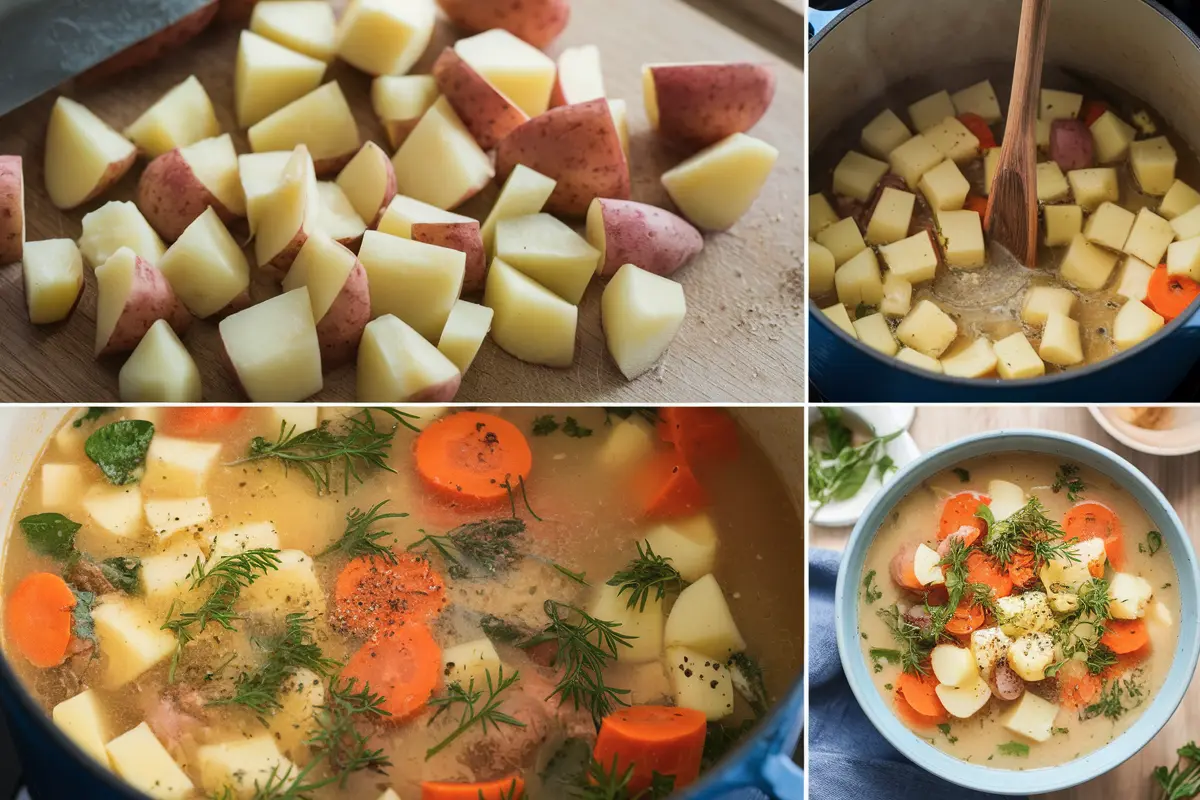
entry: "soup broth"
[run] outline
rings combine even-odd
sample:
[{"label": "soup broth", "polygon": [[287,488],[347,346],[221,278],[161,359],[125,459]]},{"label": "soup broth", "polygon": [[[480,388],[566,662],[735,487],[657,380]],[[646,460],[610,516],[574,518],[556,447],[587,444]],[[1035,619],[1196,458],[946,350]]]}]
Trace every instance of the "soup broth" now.
[{"label": "soup broth", "polygon": [[[611,714],[630,714],[634,731],[657,725],[677,735],[657,771],[674,771],[676,789],[696,780],[703,747],[744,729],[796,680],[802,652],[802,590],[794,578],[803,553],[800,525],[786,490],[756,443],[721,410],[606,413],[599,409],[508,409],[494,414],[421,412],[398,423],[386,413],[324,408],[324,430],[339,443],[385,437],[377,466],[355,460],[353,474],[335,464],[248,457],[273,450],[283,425],[315,423],[316,409],[200,409],[73,413],[48,445],[25,487],[4,557],[5,653],[29,692],[84,750],[153,797],[261,798],[301,781],[315,798],[428,797],[571,797],[593,758],[633,769],[633,784],[651,782],[651,765],[628,757],[628,741],[597,731]],[[75,612],[67,641],[52,641],[13,618],[64,580],[77,599],[74,609],[39,609],[58,627],[61,613]],[[118,424],[144,419],[154,424],[145,464],[124,475],[119,452],[94,445]],[[363,683],[389,717],[361,709]],[[669,483],[685,462],[694,469],[694,485]],[[222,568],[243,568],[249,577],[224,582]]]},{"label": "soup broth", "polygon": [[[1097,750],[1129,727],[1163,684],[1175,650],[1180,602],[1171,555],[1144,511],[1105,475],[1039,454],[1010,453],[967,461],[926,481],[898,504],[872,542],[860,583],[861,654],[873,665],[875,687],[902,721],[933,746],[957,758],[991,767],[1021,770],[1058,765]],[[1027,552],[1035,538],[1052,558],[1035,566],[1017,556],[1005,565],[991,553],[1005,551],[996,538],[1008,538],[1014,529],[1019,551]],[[943,614],[958,558],[966,565],[963,613]],[[925,576],[920,548],[930,549],[943,583],[922,585],[915,573]],[[1016,515],[989,527],[974,512],[983,501],[999,516],[1017,508]],[[956,556],[952,540],[974,541]],[[982,597],[973,592],[980,581],[987,588]],[[1021,530],[1037,531],[1031,540]],[[937,637],[931,629],[946,624]]]}]

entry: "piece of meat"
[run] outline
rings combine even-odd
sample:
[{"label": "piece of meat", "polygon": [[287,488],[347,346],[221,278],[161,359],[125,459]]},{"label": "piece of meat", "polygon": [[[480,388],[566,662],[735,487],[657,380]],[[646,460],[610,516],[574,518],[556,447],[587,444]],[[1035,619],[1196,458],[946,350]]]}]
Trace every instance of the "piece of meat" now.
[{"label": "piece of meat", "polygon": [[978,537],[977,529],[970,525],[966,525],[961,527],[956,531],[948,535],[938,546],[937,551],[939,556],[944,559],[949,552],[953,540],[960,539],[966,539],[972,536]]},{"label": "piece of meat", "polygon": [[81,558],[77,560],[66,573],[65,580],[76,589],[93,593],[99,596],[115,591],[115,587],[105,576],[99,565]]},{"label": "piece of meat", "polygon": [[932,624],[932,620],[929,613],[923,605],[915,605],[903,613],[903,618],[908,622],[923,630],[928,630]]},{"label": "piece of meat", "polygon": [[200,740],[207,720],[206,699],[197,689],[181,684],[171,684],[156,693],[149,691],[138,693],[145,720],[155,734],[173,754],[181,753]]},{"label": "piece of meat", "polygon": [[1024,682],[1007,663],[998,663],[993,674],[993,688],[997,696],[1004,700],[1017,700],[1024,692],[1025,686]]},{"label": "piece of meat", "polygon": [[1025,687],[1029,692],[1051,702],[1056,703],[1060,702],[1060,689],[1057,677],[1053,677],[1035,682],[1026,682]]}]

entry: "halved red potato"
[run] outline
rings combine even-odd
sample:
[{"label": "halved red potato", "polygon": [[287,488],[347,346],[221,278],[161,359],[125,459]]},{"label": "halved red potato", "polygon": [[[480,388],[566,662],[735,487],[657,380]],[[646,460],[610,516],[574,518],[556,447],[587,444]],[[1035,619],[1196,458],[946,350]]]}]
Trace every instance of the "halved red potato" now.
[{"label": "halved red potato", "polygon": [[152,160],[143,172],[137,188],[137,205],[147,220],[166,241],[175,241],[193,221],[211,207],[224,223],[228,224],[245,215],[245,199],[239,180],[237,155],[229,133],[182,148],[177,148]]},{"label": "halved red potato", "polygon": [[447,46],[433,66],[433,73],[439,89],[449,102],[481,148],[489,150],[495,147],[502,139],[529,119],[528,115],[459,56],[453,48]]},{"label": "halved red potato", "polygon": [[370,296],[366,271],[354,253],[324,234],[309,236],[283,282],[282,287],[285,292],[304,286],[308,289],[321,355],[323,369],[327,371],[353,360],[365,327],[371,316]]},{"label": "halved red potato", "polygon": [[166,93],[124,130],[124,134],[144,153],[153,158],[175,149],[220,135],[221,131],[212,102],[200,81],[193,74]]},{"label": "halved red potato", "polygon": [[454,45],[455,52],[489,83],[529,116],[537,116],[548,109],[558,67],[549,56],[504,29],[494,29],[457,41]]},{"label": "halved red potato", "polygon": [[21,261],[25,237],[25,211],[22,160],[20,156],[5,155],[0,157],[0,265]]},{"label": "halved red potato", "polygon": [[150,64],[165,54],[182,46],[197,36],[206,29],[217,15],[220,0],[207,0],[203,5],[174,23],[114,55],[80,75],[77,80],[89,84],[99,84],[120,73]]},{"label": "halved red potato", "polygon": [[224,356],[244,392],[252,402],[297,402],[309,398],[323,388],[320,348],[307,287],[300,287],[228,316],[219,325]]},{"label": "halved red potato", "polygon": [[323,176],[337,172],[349,162],[360,148],[360,138],[357,124],[347,101],[337,81],[330,81],[271,114],[251,127],[247,133],[253,152],[291,150],[302,143],[309,149],[317,175]]},{"label": "halved red potato", "polygon": [[665,138],[699,148],[716,143],[736,133],[745,133],[753,127],[767,111],[774,97],[775,77],[769,65],[744,63],[704,63],[647,65],[643,71],[644,97],[647,114],[653,127]]},{"label": "halved red potato", "polygon": [[554,107],[579,103],[606,97],[606,93],[601,64],[600,51],[595,45],[586,45],[578,47],[564,49],[557,60],[558,70],[550,105]]},{"label": "halved red potato", "polygon": [[95,198],[123,177],[133,165],[137,156],[137,148],[85,107],[65,97],[59,97],[52,110],[45,145],[44,175],[47,192],[53,204],[60,209],[69,210]]},{"label": "halved red potato", "polygon": [[368,141],[338,175],[336,182],[368,228],[376,227],[385,210],[397,191],[396,177],[391,161],[385,152],[372,141]]},{"label": "halved red potato", "polygon": [[664,209],[634,201],[596,198],[592,203],[587,216],[587,238],[590,244],[602,253],[596,273],[603,277],[611,276],[625,264],[633,264],[646,271],[665,277],[671,275],[701,251],[704,243],[701,233],[684,219]]},{"label": "halved red potato", "polygon": [[94,352],[97,357],[134,349],[156,320],[165,319],[178,334],[184,332],[193,320],[191,316],[175,294],[165,276],[154,266],[134,253],[131,249],[122,247],[95,271],[98,287],[96,336]]},{"label": "halved red potato", "polygon": [[565,29],[570,16],[569,0],[438,0],[438,4],[456,26],[470,33],[476,33],[496,28],[503,28],[536,47],[545,48]]},{"label": "halved red potato", "polygon": [[387,403],[398,402],[449,402],[453,399],[461,383],[461,374],[455,365],[419,333],[395,316],[387,314],[368,323],[363,334],[358,354],[356,399],[361,402]]},{"label": "halved red potato", "polygon": [[318,226],[321,204],[312,160],[306,147],[301,145],[296,147],[286,166],[279,186],[264,199],[255,239],[256,260],[259,267],[266,268],[281,275],[285,274],[310,234]]},{"label": "halved red potato", "polygon": [[176,294],[191,313],[200,318],[208,317],[230,309],[236,310],[249,305],[250,266],[241,247],[228,231],[214,208],[209,207],[193,222],[159,260],[158,266],[171,285]]},{"label": "halved red potato", "polygon": [[482,289],[486,278],[487,262],[484,251],[479,223],[475,219],[443,210],[402,195],[397,195],[391,202],[379,222],[378,228],[379,232],[415,241],[461,251],[466,255],[464,280],[461,292],[473,292]]},{"label": "halved red potato", "polygon": [[490,183],[495,174],[491,159],[479,146],[446,98],[442,97],[431,106],[392,158],[399,192],[443,209],[452,209],[467,201]]}]

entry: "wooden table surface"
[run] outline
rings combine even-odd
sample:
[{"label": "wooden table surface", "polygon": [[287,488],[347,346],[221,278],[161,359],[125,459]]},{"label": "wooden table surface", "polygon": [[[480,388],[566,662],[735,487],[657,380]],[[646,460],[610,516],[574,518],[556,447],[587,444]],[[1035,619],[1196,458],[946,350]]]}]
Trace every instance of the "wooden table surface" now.
[{"label": "wooden table surface", "polygon": [[[581,305],[576,360],[571,369],[557,370],[518,362],[488,340],[464,380],[458,402],[800,402],[804,394],[802,211],[804,194],[803,83],[799,69],[679,0],[575,0],[571,25],[549,50],[552,56],[569,46],[591,43],[600,47],[609,97],[627,100],[631,132],[633,199],[663,205],[669,203],[658,176],[687,157],[660,143],[649,129],[642,103],[641,68],[647,62],[751,60],[775,64],[779,90],[770,112],[752,132],[780,149],[780,159],[756,206],[731,232],[706,237],[706,249],[676,277],[683,285],[688,305],[686,321],[660,366],[633,382],[625,381],[607,354],[600,325],[600,281],[594,281]],[[96,284],[89,268],[81,305],[66,323],[34,328],[27,320],[18,264],[0,268],[0,401],[98,402],[117,399],[117,375],[123,358],[93,361]],[[188,74],[196,74],[211,96],[224,129],[233,134],[239,152],[249,152],[244,132],[237,129],[233,114],[233,73],[238,29],[219,26],[153,66],[100,87],[79,87],[66,91],[119,130]],[[80,236],[82,216],[108,200],[132,200],[141,164],[99,200],[64,214],[50,204],[41,178],[45,131],[54,92],[0,119],[0,152],[24,156],[29,240]],[[195,323],[183,339],[200,367],[206,401],[244,399],[218,359],[219,338],[214,320]],[[369,104],[370,77],[336,61],[325,76],[339,81],[355,112],[361,134],[386,147],[386,140]],[[317,401],[354,400],[353,365],[329,374]],[[444,19],[416,72],[425,72],[455,34]],[[494,185],[459,211],[482,219],[498,191]],[[796,61],[804,51],[803,35],[795,41]]]},{"label": "wooden table surface", "polygon": [[[1007,427],[1044,428],[1079,435],[1110,449],[1132,462],[1154,482],[1172,504],[1187,530],[1192,531],[1192,543],[1200,548],[1200,455],[1170,458],[1159,458],[1134,451],[1116,442],[1096,423],[1085,408],[936,407],[919,409],[910,432],[923,452],[973,433]],[[1175,766],[1177,748],[1191,740],[1200,739],[1200,682],[1195,682],[1170,722],[1144,749],[1120,767],[1104,776],[1074,789],[1042,796],[1046,800],[1159,800],[1160,794],[1151,778],[1152,769],[1160,765]],[[809,536],[810,546],[842,549],[851,533],[850,528],[826,528],[811,525]]]}]

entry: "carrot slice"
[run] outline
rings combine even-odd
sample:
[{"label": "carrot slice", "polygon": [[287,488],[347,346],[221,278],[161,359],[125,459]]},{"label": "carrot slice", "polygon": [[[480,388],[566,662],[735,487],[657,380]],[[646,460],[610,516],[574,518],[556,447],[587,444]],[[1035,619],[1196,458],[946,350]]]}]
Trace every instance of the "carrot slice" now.
[{"label": "carrot slice", "polygon": [[1001,566],[995,559],[978,550],[974,550],[967,556],[968,581],[974,583],[980,583],[991,587],[997,599],[1011,594],[1013,589],[1013,582],[1005,568]]},{"label": "carrot slice", "polygon": [[342,673],[344,678],[357,680],[355,690],[360,691],[365,683],[372,691],[384,697],[379,707],[391,714],[389,721],[400,722],[414,715],[423,708],[437,685],[442,671],[441,650],[426,626],[418,623],[410,623],[364,645],[348,661]]},{"label": "carrot slice", "polygon": [[1115,569],[1121,569],[1124,563],[1123,533],[1119,518],[1114,511],[1101,503],[1093,502],[1082,502],[1071,508],[1063,518],[1064,537],[1066,541],[1081,541],[1093,538],[1100,538],[1104,541],[1106,556]]},{"label": "carrot slice", "polygon": [[945,626],[945,630],[955,636],[965,636],[977,629],[983,624],[985,616],[984,611],[978,604],[964,602],[959,605]]},{"label": "carrot slice", "polygon": [[1035,569],[1035,560],[1033,554],[1025,549],[1016,551],[1008,566],[1009,578],[1016,587],[1025,587],[1032,583],[1036,576]]},{"label": "carrot slice", "polygon": [[1098,675],[1093,675],[1083,663],[1078,661],[1072,661],[1063,666],[1056,674],[1058,681],[1060,702],[1069,710],[1075,710],[1093,703],[1099,695],[1103,685],[1102,679]]},{"label": "carrot slice", "polygon": [[615,759],[617,775],[622,775],[632,766],[633,772],[629,785],[631,796],[651,787],[653,773],[675,776],[675,789],[680,789],[694,782],[699,776],[706,732],[706,717],[704,713],[688,708],[646,705],[619,709],[603,720],[593,753],[596,760],[607,769],[611,769]]},{"label": "carrot slice", "polygon": [[894,695],[894,704],[898,716],[912,727],[919,728],[931,728],[948,720],[948,713],[941,716],[927,716],[917,712],[898,689]]},{"label": "carrot slice", "polygon": [[231,424],[239,419],[247,409],[236,407],[199,406],[175,407],[163,409],[162,429],[165,433],[183,437],[191,437],[212,433],[214,429]]},{"label": "carrot slice", "polygon": [[934,690],[940,684],[932,674],[914,675],[904,671],[899,677],[896,683],[897,691],[915,712],[929,718],[935,718],[939,722],[944,722],[948,716],[947,712]]},{"label": "carrot slice", "polygon": [[63,579],[56,574],[38,571],[29,575],[18,584],[8,599],[6,607],[6,621],[9,637],[20,653],[36,667],[48,668],[60,665],[66,660],[72,635],[72,612],[77,602],[76,597]]},{"label": "carrot slice", "polygon": [[1135,669],[1148,659],[1153,649],[1148,642],[1146,645],[1131,652],[1116,655],[1117,663],[1109,666],[1100,674],[1104,680],[1110,680],[1121,676]]},{"label": "carrot slice", "polygon": [[1171,321],[1182,314],[1200,294],[1200,283],[1185,276],[1169,275],[1165,264],[1154,269],[1147,290],[1147,305],[1167,321]]},{"label": "carrot slice", "polygon": [[915,555],[918,545],[914,543],[906,543],[894,555],[890,565],[890,573],[893,580],[898,586],[915,591],[923,590],[925,586],[919,581],[915,573]]},{"label": "carrot slice", "polygon": [[663,440],[676,446],[690,464],[701,464],[707,461],[724,461],[737,459],[739,452],[738,426],[728,413],[721,409],[702,407],[674,407],[661,409],[659,413],[660,419],[657,427],[660,436]]},{"label": "carrot slice", "polygon": [[459,783],[427,781],[421,783],[421,800],[520,800],[524,795],[524,782],[521,777],[515,776],[486,782],[472,783]]},{"label": "carrot slice", "polygon": [[993,132],[982,116],[972,113],[959,114],[958,120],[979,140],[979,146],[981,150],[991,149],[997,146]]},{"label": "carrot slice", "polygon": [[528,479],[532,465],[532,455],[526,438],[515,425],[497,416],[474,412],[461,412],[431,423],[417,438],[414,447],[416,470],[426,485],[439,496],[472,507],[488,507],[507,503],[510,488],[516,491],[519,477]]},{"label": "carrot slice", "polygon": [[352,633],[364,636],[372,636],[398,629],[408,623],[423,623],[436,616],[445,604],[445,583],[426,557],[402,552],[394,565],[381,556],[361,556],[350,561],[338,575],[335,585],[335,622]]},{"label": "carrot slice", "polygon": [[1080,117],[1088,126],[1092,125],[1096,120],[1109,110],[1107,103],[1095,100],[1091,100],[1086,102],[1082,107]]},{"label": "carrot slice", "polygon": [[641,505],[646,516],[656,518],[673,518],[693,515],[708,505],[707,494],[699,483],[686,460],[676,448],[654,455],[636,474],[635,490],[643,497]]},{"label": "carrot slice", "polygon": [[976,492],[969,491],[956,494],[947,499],[944,505],[939,523],[938,536],[939,541],[943,540],[963,527],[974,527],[980,535],[986,532],[986,523],[975,515],[979,505],[990,505],[991,500],[989,496]]},{"label": "carrot slice", "polygon": [[987,203],[987,198],[982,197],[975,195],[969,195],[966,199],[964,205],[964,209],[974,211],[979,214],[981,218],[986,215]]},{"label": "carrot slice", "polygon": [[1131,653],[1138,650],[1147,645],[1149,641],[1148,630],[1144,620],[1109,620],[1105,625],[1105,630],[1100,639],[1101,644],[1106,646],[1118,655]]}]

